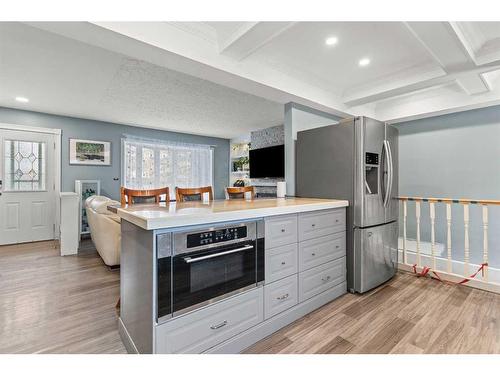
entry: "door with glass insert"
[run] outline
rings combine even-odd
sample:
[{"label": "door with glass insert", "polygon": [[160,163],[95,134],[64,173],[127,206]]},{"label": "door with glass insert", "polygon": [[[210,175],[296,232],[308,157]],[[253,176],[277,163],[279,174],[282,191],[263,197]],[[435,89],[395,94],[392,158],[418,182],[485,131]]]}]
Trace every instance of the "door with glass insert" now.
[{"label": "door with glass insert", "polygon": [[0,193],[0,245],[53,239],[55,230],[55,218],[54,151],[55,135],[49,134],[0,129],[0,178],[1,182]]}]

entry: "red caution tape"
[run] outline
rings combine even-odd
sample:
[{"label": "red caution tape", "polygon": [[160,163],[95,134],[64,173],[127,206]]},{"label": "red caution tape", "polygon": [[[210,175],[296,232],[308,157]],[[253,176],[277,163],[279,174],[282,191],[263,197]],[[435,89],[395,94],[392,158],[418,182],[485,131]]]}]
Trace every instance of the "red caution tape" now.
[{"label": "red caution tape", "polygon": [[456,282],[446,281],[441,278],[437,272],[426,266],[424,266],[420,272],[417,272],[417,264],[412,265],[413,271],[417,276],[418,277],[425,277],[430,272],[435,276],[429,276],[433,279],[443,282],[453,284],[464,284],[475,278],[479,273],[480,272],[482,272],[483,277],[484,275],[484,270],[487,265],[488,267],[488,263],[482,263],[477,271],[472,275],[468,278],[464,279],[460,282]]}]

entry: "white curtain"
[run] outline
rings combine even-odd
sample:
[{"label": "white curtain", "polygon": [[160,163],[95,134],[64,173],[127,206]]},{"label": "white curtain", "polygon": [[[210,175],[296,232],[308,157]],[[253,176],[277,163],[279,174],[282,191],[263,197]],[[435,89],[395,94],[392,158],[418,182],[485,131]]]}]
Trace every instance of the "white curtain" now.
[{"label": "white curtain", "polygon": [[122,139],[123,185],[128,188],[138,189],[157,188],[168,186],[170,190],[170,198],[175,200],[175,187],[192,187],[213,185],[213,147],[206,145],[166,142],[127,136]]}]

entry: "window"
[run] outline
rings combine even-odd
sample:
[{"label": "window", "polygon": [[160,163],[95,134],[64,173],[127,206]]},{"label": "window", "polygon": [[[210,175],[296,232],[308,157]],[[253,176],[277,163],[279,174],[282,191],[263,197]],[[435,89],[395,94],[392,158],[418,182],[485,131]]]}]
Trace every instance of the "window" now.
[{"label": "window", "polygon": [[169,186],[171,199],[175,199],[175,187],[191,187],[213,185],[213,149],[209,146],[203,145],[163,142],[130,137],[122,139],[123,167],[123,185],[128,188],[139,189],[151,189]]},{"label": "window", "polygon": [[45,190],[45,155],[46,145],[42,142],[34,142],[14,140],[6,140],[4,143],[5,154],[4,158],[5,162],[4,168],[5,172],[5,191],[41,191]]}]

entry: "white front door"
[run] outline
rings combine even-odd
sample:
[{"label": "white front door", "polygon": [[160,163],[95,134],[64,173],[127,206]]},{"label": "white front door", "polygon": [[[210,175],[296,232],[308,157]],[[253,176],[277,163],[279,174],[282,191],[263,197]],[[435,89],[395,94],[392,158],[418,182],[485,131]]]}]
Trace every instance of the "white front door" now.
[{"label": "white front door", "polygon": [[54,239],[56,215],[55,178],[55,145],[56,135],[36,132],[0,129],[0,178],[1,182],[0,191],[0,245]]}]

